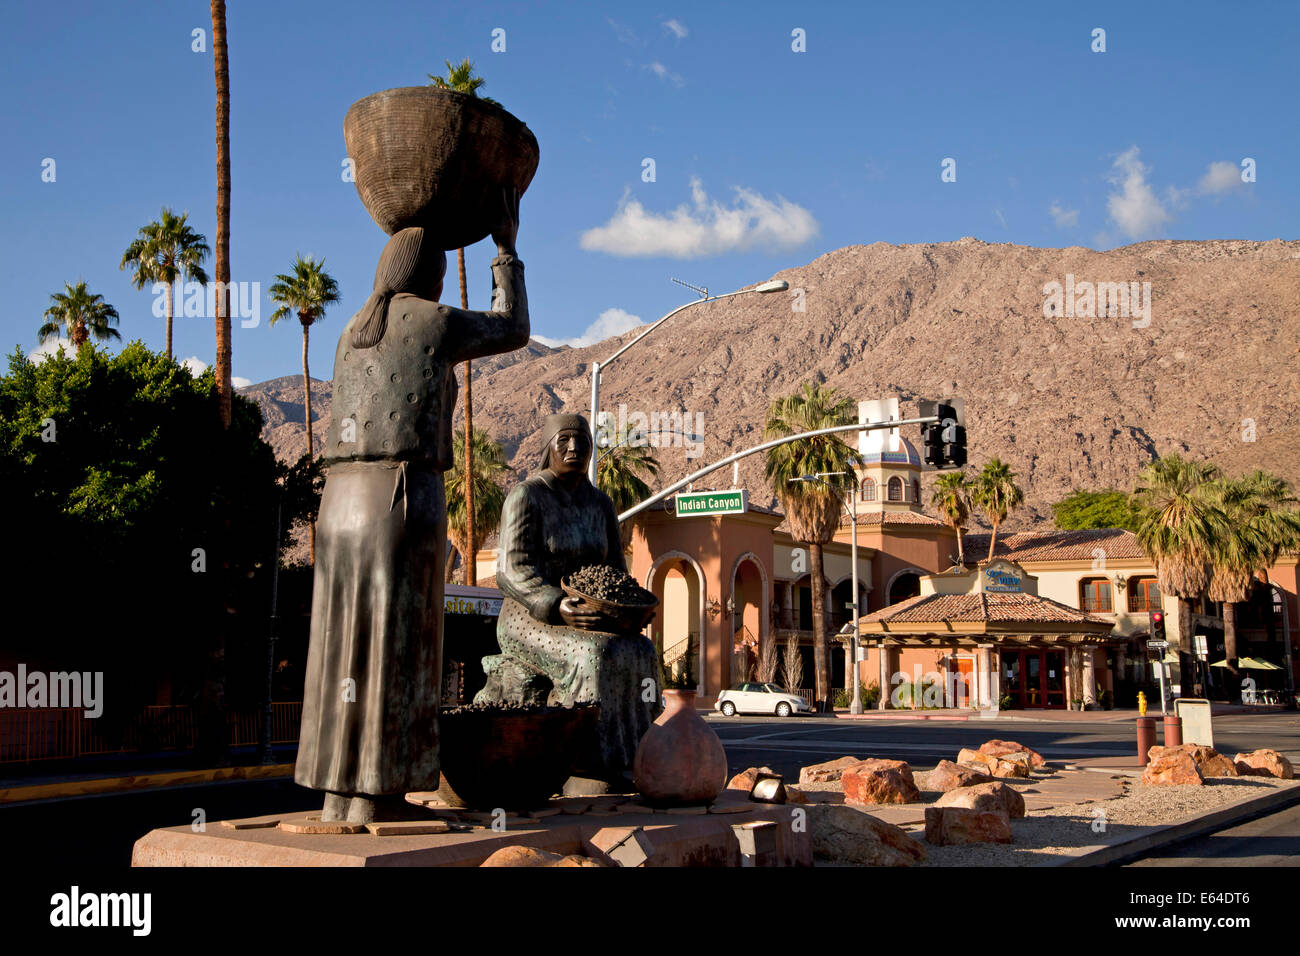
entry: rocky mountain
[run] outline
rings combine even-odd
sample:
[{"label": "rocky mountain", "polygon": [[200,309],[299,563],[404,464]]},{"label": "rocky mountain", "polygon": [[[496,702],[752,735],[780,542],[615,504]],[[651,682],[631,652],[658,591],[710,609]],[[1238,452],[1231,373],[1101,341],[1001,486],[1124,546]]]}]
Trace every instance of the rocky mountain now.
[{"label": "rocky mountain", "polygon": [[[1050,504],[1074,489],[1130,488],[1141,465],[1168,452],[1215,460],[1231,472],[1262,466],[1300,484],[1300,241],[1150,241],[1101,253],[1081,247],[1034,248],[965,238],[952,243],[849,246],[773,276],[787,280],[793,292],[703,303],[678,316],[602,374],[603,409],[683,414],[704,440],[701,449],[684,448],[680,439],[658,450],[664,484],[760,440],[768,403],[811,379],[829,384],[856,400],[897,395],[912,413],[917,399],[954,395],[966,400],[971,465],[999,456],[1018,473],[1027,501],[1008,525],[1023,528],[1051,519]],[[604,358],[636,332],[589,347],[552,349],[535,342],[516,353],[474,363],[474,419],[502,442],[516,469],[530,471],[541,449],[537,429],[550,411],[588,409],[591,361]],[[267,413],[267,440],[288,460],[305,450],[299,375],[243,388]],[[758,504],[775,504],[759,455],[741,463],[740,480]],[[329,420],[328,382],[312,383],[319,441]],[[1096,283],[1121,284],[1136,295],[1107,312],[1116,285],[1096,305]],[[730,466],[696,483],[696,489],[730,487]],[[907,432],[919,444],[918,427]]]}]

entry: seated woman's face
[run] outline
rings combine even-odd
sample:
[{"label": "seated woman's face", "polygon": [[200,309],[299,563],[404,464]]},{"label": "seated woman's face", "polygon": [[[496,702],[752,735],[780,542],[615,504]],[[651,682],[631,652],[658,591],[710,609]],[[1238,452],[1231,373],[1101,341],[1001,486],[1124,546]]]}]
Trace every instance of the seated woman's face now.
[{"label": "seated woman's face", "polygon": [[549,461],[551,469],[558,477],[586,471],[590,459],[591,449],[590,435],[584,429],[566,428],[558,432],[551,441]]}]

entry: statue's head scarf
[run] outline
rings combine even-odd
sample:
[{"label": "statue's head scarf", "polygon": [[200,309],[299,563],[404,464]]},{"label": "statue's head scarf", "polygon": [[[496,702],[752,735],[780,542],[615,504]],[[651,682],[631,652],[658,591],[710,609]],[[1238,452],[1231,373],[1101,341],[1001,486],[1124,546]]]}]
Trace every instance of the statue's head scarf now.
[{"label": "statue's head scarf", "polygon": [[383,249],[377,268],[372,292],[353,321],[351,344],[356,349],[372,348],[382,339],[386,330],[388,308],[391,297],[397,293],[418,293],[436,286],[446,272],[446,253],[425,240],[425,229],[418,227],[408,227],[393,234]]},{"label": "statue's head scarf", "polygon": [[[578,429],[589,434],[590,430],[588,422],[583,415],[576,414],[550,414],[546,419],[542,430],[543,442],[542,455],[539,470],[549,468],[551,443],[556,434],[565,429]],[[592,455],[596,452],[592,448]]]}]

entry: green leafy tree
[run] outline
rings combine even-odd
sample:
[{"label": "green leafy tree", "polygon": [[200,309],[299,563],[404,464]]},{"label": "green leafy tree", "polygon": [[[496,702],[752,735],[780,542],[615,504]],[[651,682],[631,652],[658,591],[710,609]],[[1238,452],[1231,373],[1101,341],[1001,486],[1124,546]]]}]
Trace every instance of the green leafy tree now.
[{"label": "green leafy tree", "polygon": [[160,283],[165,285],[165,356],[173,358],[173,284],[180,278],[204,284],[209,280],[201,264],[211,252],[204,238],[187,224],[187,212],[177,217],[168,207],[162,207],[160,218],[140,228],[138,237],[129,244],[121,259],[120,268],[134,267],[132,281],[138,290],[149,284]]},{"label": "green leafy tree", "polygon": [[992,458],[975,477],[972,492],[972,503],[983,511],[992,526],[988,556],[988,561],[993,558],[999,528],[1013,509],[1023,503],[1023,491],[1015,482],[1016,474],[998,458]]},{"label": "green leafy tree", "polygon": [[[268,291],[269,300],[280,305],[268,319],[271,326],[292,314],[298,318],[302,332],[302,355],[304,390],[304,409],[308,458],[314,458],[311,404],[311,384],[309,372],[309,334],[311,326],[323,316],[327,307],[339,301],[338,283],[324,270],[324,260],[305,259],[299,254],[294,264],[292,274],[279,274]],[[315,528],[313,522],[309,526],[309,549],[310,561],[314,566],[315,550]]]},{"label": "green leafy tree", "polygon": [[[793,537],[809,545],[814,645],[815,694],[820,701],[830,700],[830,663],[824,597],[823,546],[832,540],[839,526],[841,507],[838,492],[822,482],[791,480],[823,472],[851,472],[860,459],[855,451],[838,437],[829,435],[784,443],[766,451],[765,472],[784,511]],[[798,392],[773,401],[766,414],[764,438],[768,440],[856,422],[856,408],[853,402],[832,388],[805,381]]]},{"label": "green leafy tree", "polygon": [[65,291],[51,294],[51,304],[43,315],[44,321],[37,333],[38,341],[44,342],[48,337],[58,335],[62,331],[75,347],[79,353],[92,338],[98,341],[120,340],[120,333],[112,327],[119,322],[118,311],[103,300],[101,295],[89,293],[86,281],[79,281],[76,286],[65,282]]},{"label": "green leafy tree", "polygon": [[1227,516],[1216,499],[1215,482],[1222,477],[1218,468],[1210,463],[1189,462],[1176,455],[1170,455],[1148,464],[1140,473],[1133,497],[1138,519],[1137,539],[1147,555],[1156,565],[1158,586],[1161,593],[1176,598],[1179,608],[1178,649],[1182,654],[1190,652],[1192,628],[1190,601],[1203,595],[1210,582],[1212,556],[1220,551],[1227,528]]},{"label": "green leafy tree", "polygon": [[[651,490],[646,479],[656,478],[659,473],[659,463],[649,444],[625,430],[609,448],[595,450],[599,455],[597,469],[597,486],[612,499],[616,513],[621,513],[650,496]],[[620,534],[624,549],[630,544],[633,522],[625,521],[620,524]]]},{"label": "green leafy tree", "polygon": [[[479,542],[498,528],[506,493],[500,483],[510,472],[503,447],[482,430],[473,432],[474,453],[471,491],[467,494],[465,476],[464,429],[456,429],[453,440],[453,468],[447,473],[446,490],[449,536],[466,569],[476,561]],[[468,504],[471,500],[475,511],[473,525],[475,537],[471,538],[471,524],[468,518]],[[449,560],[446,569],[446,581],[452,581],[453,567]]]},{"label": "green leafy tree", "polygon": [[1222,602],[1225,639],[1225,655],[1229,669],[1235,674],[1238,654],[1236,626],[1236,604],[1248,600],[1258,575],[1273,565],[1284,550],[1295,549],[1300,543],[1300,514],[1294,508],[1297,502],[1288,483],[1279,477],[1258,470],[1239,479],[1221,478],[1211,484],[1208,492],[1224,514],[1224,524],[1211,552],[1211,573],[1206,595],[1213,601]]},{"label": "green leafy tree", "polygon": [[941,519],[956,532],[958,540],[958,563],[964,565],[963,531],[970,514],[971,504],[971,480],[968,472],[960,471],[943,473],[936,478],[931,502],[936,508]]},{"label": "green leafy tree", "polygon": [[[487,83],[484,78],[474,76],[474,65],[467,58],[458,65],[453,65],[450,60],[445,60],[447,71],[446,77],[427,74],[433,86],[466,94],[494,105],[501,106],[496,100],[479,96],[477,91]],[[472,384],[471,361],[464,361],[464,388],[465,432],[474,434],[472,418]],[[460,247],[457,251],[457,263],[462,309],[469,309],[464,249]],[[472,481],[467,488],[468,502],[466,510],[469,522],[468,535],[470,539],[477,540],[481,537],[475,527],[477,510],[473,502],[475,487]],[[472,460],[475,442],[471,442],[464,446],[465,459],[464,473],[473,474],[475,470]],[[471,561],[467,569],[466,583],[473,585],[476,581],[476,568]]]},{"label": "green leafy tree", "polygon": [[[255,403],[241,398],[234,403],[230,429],[221,427],[215,378],[210,370],[199,376],[135,340],[112,357],[90,343],[73,357],[62,353],[33,363],[16,349],[0,382],[0,498],[23,503],[6,517],[6,534],[22,559],[11,563],[10,593],[23,596],[10,611],[5,648],[18,656],[37,655],[53,669],[102,670],[111,692],[101,725],[109,729],[145,704],[157,703],[158,686],[169,685],[174,703],[199,702],[213,633],[231,629],[230,660],[259,659],[269,605],[269,574],[279,549],[289,542],[289,522],[314,508],[319,486],[303,468],[284,467],[261,437],[263,418]],[[262,669],[233,669],[228,699],[256,703],[262,699]],[[275,534],[276,505],[284,504],[284,527],[278,541]]]},{"label": "green leafy tree", "polygon": [[1055,523],[1058,528],[1065,530],[1108,528],[1121,528],[1132,531],[1137,530],[1137,520],[1131,496],[1127,493],[1113,490],[1097,491],[1075,490],[1065,498],[1052,505]]}]

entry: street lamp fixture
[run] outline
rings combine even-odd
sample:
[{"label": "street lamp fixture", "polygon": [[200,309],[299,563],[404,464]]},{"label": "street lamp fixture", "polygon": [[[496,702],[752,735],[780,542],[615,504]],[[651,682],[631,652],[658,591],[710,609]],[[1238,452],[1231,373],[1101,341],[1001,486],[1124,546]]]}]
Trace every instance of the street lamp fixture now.
[{"label": "street lamp fixture", "polygon": [[[593,449],[598,448],[599,384],[601,372],[629,349],[641,341],[674,315],[696,304],[728,298],[751,293],[770,294],[789,290],[789,283],[785,280],[771,280],[750,288],[715,296],[708,295],[707,288],[698,288],[674,279],[700,293],[701,297],[677,307],[658,320],[630,342],[620,348],[603,362],[592,362],[591,404],[589,424]],[[593,453],[589,465],[589,479],[593,485],[597,485],[598,456]]]}]

